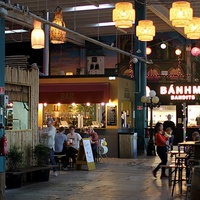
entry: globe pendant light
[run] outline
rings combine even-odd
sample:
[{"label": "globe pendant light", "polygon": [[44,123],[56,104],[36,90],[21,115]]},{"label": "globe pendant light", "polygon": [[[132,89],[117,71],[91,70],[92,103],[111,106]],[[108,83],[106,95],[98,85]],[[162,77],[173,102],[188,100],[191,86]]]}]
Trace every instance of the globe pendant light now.
[{"label": "globe pendant light", "polygon": [[118,2],[120,3],[116,3],[115,8],[113,11],[113,21],[115,22],[115,26],[119,28],[131,28],[133,23],[134,21],[135,23],[135,10],[133,8],[132,3],[126,2]]},{"label": "globe pendant light", "polygon": [[193,47],[191,50],[191,54],[194,56],[199,56],[200,54],[200,48],[196,47]]},{"label": "globe pendant light", "polygon": [[172,8],[170,8],[170,21],[172,21],[172,25],[176,27],[183,27],[189,24],[193,17],[193,10],[194,9],[190,8],[190,3],[186,1],[177,1],[172,4]]},{"label": "globe pendant light", "polygon": [[44,32],[41,27],[41,22],[34,20],[33,24],[34,28],[31,33],[31,45],[33,49],[39,49],[44,48]]},{"label": "globe pendant light", "polygon": [[[56,44],[61,44],[65,42],[66,40],[66,31],[61,30],[52,26],[51,25],[50,32],[50,39],[51,43]],[[66,27],[64,21],[63,22],[62,12],[62,8],[59,7],[59,6],[55,9],[54,14],[54,18],[53,23],[54,23],[60,26],[65,27]]]},{"label": "globe pendant light", "polygon": [[184,27],[184,32],[187,36],[188,39],[200,39],[200,18],[196,17],[193,17],[192,21],[189,23],[190,24]]},{"label": "globe pendant light", "polygon": [[138,22],[138,26],[136,28],[136,35],[138,38],[138,40],[143,41],[152,41],[154,36],[155,36],[155,26],[154,26],[152,21],[150,20],[141,20]]}]

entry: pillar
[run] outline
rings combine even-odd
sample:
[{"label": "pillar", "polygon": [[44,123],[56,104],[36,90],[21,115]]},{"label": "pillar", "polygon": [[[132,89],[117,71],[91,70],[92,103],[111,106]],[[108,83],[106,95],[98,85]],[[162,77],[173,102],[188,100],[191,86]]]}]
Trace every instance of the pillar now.
[{"label": "pillar", "polygon": [[[141,101],[141,97],[145,95],[146,95],[146,87],[147,83],[146,78],[146,63],[139,61],[135,65],[135,76],[134,74],[135,80],[135,126],[138,137],[138,145],[137,143],[138,150],[138,154],[144,154],[145,148],[145,128],[147,127],[146,114],[146,109],[143,105]],[[135,27],[138,25],[138,21],[141,20],[146,19],[146,9],[145,0],[142,4],[135,1],[136,19],[135,23]],[[141,57],[146,57],[146,42],[142,42],[137,39],[137,37],[135,37],[134,46],[134,54]],[[136,50],[140,49],[141,53]]]},{"label": "pillar", "polygon": [[[5,133],[4,124],[4,103],[5,85],[5,19],[4,17],[6,16],[1,12],[5,12],[3,11],[8,12],[4,9],[1,9],[0,16],[0,53],[1,51],[0,56],[0,140]],[[0,200],[6,199],[5,198],[5,157],[4,155],[0,155]]]}]

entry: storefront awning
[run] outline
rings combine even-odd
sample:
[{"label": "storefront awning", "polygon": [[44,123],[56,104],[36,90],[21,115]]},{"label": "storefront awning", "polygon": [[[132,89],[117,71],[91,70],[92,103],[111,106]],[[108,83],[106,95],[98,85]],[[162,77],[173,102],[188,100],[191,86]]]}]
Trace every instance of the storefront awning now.
[{"label": "storefront awning", "polygon": [[54,104],[59,103],[88,103],[86,102],[94,103],[109,102],[110,96],[110,84],[108,83],[90,83],[68,84],[53,84],[49,83],[51,84],[40,84],[39,89],[39,102],[42,103]]}]

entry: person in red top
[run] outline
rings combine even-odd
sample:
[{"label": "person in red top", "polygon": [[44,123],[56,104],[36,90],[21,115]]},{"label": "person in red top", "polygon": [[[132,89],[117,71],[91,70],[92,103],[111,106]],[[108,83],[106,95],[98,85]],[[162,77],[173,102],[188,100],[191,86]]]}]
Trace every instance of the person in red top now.
[{"label": "person in red top", "polygon": [[[157,176],[156,177],[157,172],[160,168],[160,165],[166,165],[167,163],[167,149],[166,142],[168,139],[169,138],[165,136],[163,129],[163,124],[159,122],[158,122],[155,127],[155,141],[157,148],[157,153],[161,160],[161,161],[158,165],[152,172],[154,177],[156,178]],[[165,173],[165,169],[166,168],[162,167],[161,177],[159,178],[164,178],[168,177]]]}]

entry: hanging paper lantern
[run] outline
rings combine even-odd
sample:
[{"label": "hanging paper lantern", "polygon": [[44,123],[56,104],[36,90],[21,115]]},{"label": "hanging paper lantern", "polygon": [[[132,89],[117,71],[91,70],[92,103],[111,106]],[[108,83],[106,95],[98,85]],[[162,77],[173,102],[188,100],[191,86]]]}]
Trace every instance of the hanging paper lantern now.
[{"label": "hanging paper lantern", "polygon": [[200,48],[196,47],[193,47],[191,50],[191,54],[194,56],[196,56],[200,55]]},{"label": "hanging paper lantern", "polygon": [[33,49],[39,49],[44,48],[44,32],[41,27],[42,23],[41,25],[41,22],[34,20],[33,24],[34,28],[31,33],[31,45]]},{"label": "hanging paper lantern", "polygon": [[[56,44],[60,44],[65,42],[66,40],[66,31],[61,30],[52,26],[51,25],[50,32],[50,37],[51,43]],[[62,8],[58,7],[57,7],[54,12],[54,18],[53,23],[54,23],[60,26],[65,27],[66,27],[64,21],[63,22],[62,12]]]},{"label": "hanging paper lantern", "polygon": [[190,3],[186,1],[177,1],[172,4],[172,8],[170,8],[170,21],[172,21],[172,25],[176,27],[183,27],[189,24],[193,17],[193,10],[194,9],[190,8]]},{"label": "hanging paper lantern", "polygon": [[152,21],[150,20],[141,20],[138,22],[138,26],[136,28],[136,35],[138,38],[138,40],[143,41],[152,41],[154,36],[155,36],[155,26],[154,26]]},{"label": "hanging paper lantern", "polygon": [[189,24],[190,25],[185,26],[184,28],[184,32],[187,36],[188,39],[200,39],[200,18],[196,17],[193,17],[193,18]]},{"label": "hanging paper lantern", "polygon": [[115,22],[115,26],[119,28],[131,28],[133,23],[134,21],[135,23],[135,10],[133,8],[132,3],[126,2],[118,2],[120,3],[116,3],[115,8],[113,11],[113,22]]}]

